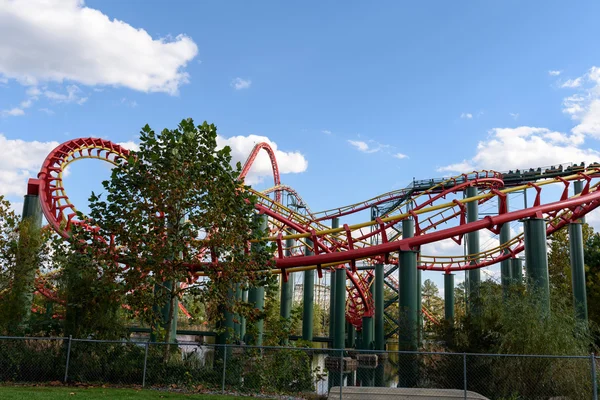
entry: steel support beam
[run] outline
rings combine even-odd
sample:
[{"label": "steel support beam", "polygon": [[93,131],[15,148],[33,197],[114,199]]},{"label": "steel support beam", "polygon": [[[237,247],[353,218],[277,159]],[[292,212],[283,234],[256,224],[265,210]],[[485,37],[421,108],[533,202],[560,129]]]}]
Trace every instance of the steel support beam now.
[{"label": "steel support beam", "polygon": [[[470,312],[477,312],[477,308],[479,293],[481,279],[480,275],[481,273],[479,269],[467,270],[467,286],[469,309]],[[480,252],[479,230],[473,232],[467,233],[467,254],[476,254]],[[478,221],[478,201],[472,201],[466,204],[466,215],[467,223]],[[474,197],[478,195],[478,191],[477,187],[468,187],[465,191],[465,197],[468,198]],[[469,264],[476,264],[474,260]]]},{"label": "steel support beam", "polygon": [[374,346],[375,350],[385,350],[384,314],[384,264],[375,264],[375,280],[374,284],[375,290],[374,301],[375,310],[374,332],[375,330],[374,341]]},{"label": "steel support beam", "polygon": [[[312,341],[313,333],[314,291],[314,270],[303,271],[304,276],[303,287],[303,309],[302,332],[302,338],[306,341]],[[312,250],[313,243],[310,239],[306,239],[305,255],[311,255],[315,253]]]},{"label": "steel support beam", "polygon": [[521,284],[523,280],[523,269],[522,260],[518,258],[512,258],[511,260],[510,258],[510,263],[512,282],[516,284]]},{"label": "steel support beam", "polygon": [[338,349],[344,349],[345,331],[345,316],[346,290],[346,269],[342,267],[336,269],[335,272],[336,287],[335,308],[334,324],[335,330],[333,340],[333,348]]},{"label": "steel support beam", "polygon": [[[330,282],[330,302],[329,319],[329,337],[333,340],[335,329],[335,301],[336,293],[335,291],[336,287],[335,285],[336,281],[334,277],[334,270],[330,270],[329,276]],[[333,229],[339,228],[339,217],[333,217],[331,224]]]},{"label": "steel support beam", "polygon": [[416,287],[417,293],[417,338],[418,346],[421,347],[423,339],[423,323],[422,300],[422,271],[419,269],[417,269],[417,289]]},{"label": "steel support beam", "polygon": [[[508,295],[509,287],[512,281],[512,277],[510,263],[510,259],[506,259],[508,260],[501,261],[500,265],[501,273],[501,283],[503,291],[504,296]],[[504,245],[506,243],[510,241],[510,223],[506,223],[501,226],[499,238],[500,241],[500,245]],[[508,194],[505,199],[507,209],[509,204],[508,201]],[[503,250],[503,254],[509,253],[508,249]],[[499,212],[501,211],[500,208],[501,205],[499,201]]]},{"label": "steel support beam", "polygon": [[[399,313],[400,328],[399,341],[399,349],[412,351],[417,350],[417,325],[418,321],[417,290],[418,279],[417,266],[417,252],[411,250],[399,251]],[[411,219],[404,219],[402,223],[403,238],[413,237],[414,233],[414,221]]]},{"label": "steel support beam", "polygon": [[454,322],[455,311],[454,288],[454,280],[455,274],[448,273],[444,275],[444,295],[445,307],[444,311],[445,315],[445,319],[451,324],[455,323]]},{"label": "steel support beam", "polygon": [[547,251],[546,234],[546,220],[539,218],[529,218],[524,221],[525,266],[527,274],[528,285],[539,298],[543,311],[548,314],[550,309],[549,277]]},{"label": "steel support beam", "polygon": [[[291,319],[291,313],[293,294],[293,287],[294,281],[292,272],[287,276],[287,281],[285,281],[283,274],[280,274],[280,315],[285,321],[287,327],[289,327]],[[286,252],[288,257],[292,255],[291,250],[294,244],[294,239],[286,239]],[[282,340],[282,344],[287,344],[290,342],[287,336]],[[294,231],[291,231],[290,234],[294,234]]]},{"label": "steel support beam", "polygon": [[[587,322],[588,314],[587,305],[586,282],[584,256],[584,247],[582,227],[583,221],[579,220],[569,224],[568,232],[569,234],[569,243],[570,259],[572,283],[573,297],[576,317],[582,321]],[[574,184],[574,191],[576,195],[582,192],[582,182],[577,180]]]},{"label": "steel support beam", "polygon": [[[20,309],[20,317],[19,325],[20,329],[24,329],[29,323],[33,301],[33,294],[35,290],[35,275],[39,265],[26,265],[28,260],[17,259],[19,273],[14,276],[13,289],[18,292],[14,294],[18,297],[16,304]],[[41,229],[42,221],[42,213],[41,206],[38,195],[28,195],[24,196],[22,216],[23,221],[27,220],[30,225],[30,233],[37,235]]]},{"label": "steel support beam", "polygon": [[356,339],[355,341],[356,335],[356,331],[354,325],[348,322],[346,322],[346,336],[347,334],[346,347],[349,348],[355,348],[356,344]]},{"label": "steel support beam", "polygon": [[[252,322],[252,328],[249,333],[246,334],[246,343],[253,345],[262,346],[264,330],[264,321],[262,318]],[[248,303],[254,308],[260,311],[264,311],[264,286],[259,287],[250,287],[248,293]],[[267,215],[260,214],[255,217],[259,219],[259,231],[266,233],[268,230],[268,220]]]}]

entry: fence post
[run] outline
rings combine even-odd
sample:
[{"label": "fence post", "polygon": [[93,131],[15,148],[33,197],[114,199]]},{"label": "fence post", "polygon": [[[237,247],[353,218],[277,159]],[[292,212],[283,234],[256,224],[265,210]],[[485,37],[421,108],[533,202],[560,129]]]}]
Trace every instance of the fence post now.
[{"label": "fence post", "polygon": [[598,400],[597,385],[597,376],[596,369],[595,354],[591,352],[590,357],[591,363],[592,379],[593,400]]},{"label": "fence post", "polygon": [[68,342],[67,352],[65,368],[64,383],[66,383],[68,378],[68,374],[70,358],[71,347],[72,339],[72,335],[69,335]]},{"label": "fence post", "polygon": [[344,381],[343,370],[344,372],[344,349],[341,349],[340,352],[340,400],[342,400],[343,387]]},{"label": "fence post", "polygon": [[147,360],[148,356],[149,344],[147,341],[145,344],[145,354],[144,361],[143,374],[143,378],[142,387],[145,387],[146,376],[147,370]]},{"label": "fence post", "polygon": [[223,365],[222,384],[222,394],[226,393],[225,392],[225,385],[226,373],[227,353],[227,344],[223,345],[224,353],[223,359],[224,367]]},{"label": "fence post", "polygon": [[464,395],[464,399],[466,400],[467,398],[467,357],[466,353],[463,353],[463,377]]}]

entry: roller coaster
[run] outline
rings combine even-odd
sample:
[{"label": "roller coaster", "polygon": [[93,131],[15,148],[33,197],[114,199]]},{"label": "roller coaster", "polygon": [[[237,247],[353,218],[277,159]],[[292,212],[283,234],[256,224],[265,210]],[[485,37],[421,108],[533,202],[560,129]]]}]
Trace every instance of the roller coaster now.
[{"label": "roller coaster", "polygon": [[[521,233],[507,238],[497,246],[460,255],[428,255],[419,253],[421,246],[450,239],[458,245],[464,244],[465,238],[484,229],[498,235],[510,222],[533,218],[545,220],[545,234],[550,235],[562,227],[577,221],[600,205],[600,192],[593,180],[599,176],[600,164],[565,164],[504,172],[488,170],[476,171],[446,178],[414,180],[404,188],[386,193],[361,202],[322,211],[312,211],[302,197],[292,188],[282,184],[274,151],[267,143],[257,143],[242,168],[239,180],[245,179],[260,152],[266,152],[271,162],[274,186],[262,192],[251,189],[258,199],[255,207],[258,214],[268,219],[269,236],[265,239],[275,244],[273,273],[281,275],[282,282],[287,282],[292,273],[316,271],[319,277],[342,268],[349,282],[346,286],[345,319],[358,330],[362,329],[363,319],[374,314],[375,308],[371,287],[374,281],[374,265],[385,265],[385,282],[392,289],[398,292],[399,284],[394,275],[402,252],[418,252],[418,269],[449,274],[459,271],[473,271],[516,258],[525,248],[525,235]],[[76,207],[70,201],[62,180],[65,168],[75,161],[91,158],[114,163],[129,156],[130,151],[119,145],[101,138],[79,138],[62,143],[47,156],[37,177],[29,180],[27,194],[38,198],[45,218],[52,229],[65,238],[74,225],[87,223],[78,219]],[[533,201],[512,212],[508,206],[509,195],[528,191],[534,193]],[[187,266],[195,279],[204,275],[210,262],[200,260]],[[497,213],[479,218],[470,211],[484,204],[497,204]],[[351,225],[339,223],[342,217],[369,212],[363,223]],[[41,282],[38,286],[39,293],[57,302],[57,296]],[[569,190],[573,181],[582,184],[581,192],[573,194]],[[411,233],[402,228],[405,221],[411,221]],[[422,313],[434,322],[438,322],[425,308]],[[559,187],[560,196],[555,194],[549,187]],[[473,194],[465,198],[464,192]]]}]

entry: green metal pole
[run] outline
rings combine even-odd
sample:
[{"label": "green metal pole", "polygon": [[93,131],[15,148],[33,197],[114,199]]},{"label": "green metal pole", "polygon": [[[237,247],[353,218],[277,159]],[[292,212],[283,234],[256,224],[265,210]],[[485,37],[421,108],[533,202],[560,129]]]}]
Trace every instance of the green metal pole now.
[{"label": "green metal pole", "polygon": [[421,346],[423,339],[423,323],[422,302],[422,283],[421,279],[422,271],[419,269],[417,269],[417,342],[419,347]]},{"label": "green metal pole", "polygon": [[[234,331],[235,341],[240,340],[244,337],[241,336],[241,318],[240,314],[235,313],[237,314],[234,314]],[[242,291],[239,283],[238,282],[235,286],[235,297],[236,301],[241,301],[242,299]]]},{"label": "green metal pole", "polygon": [[[418,252],[410,250],[400,250],[399,256],[399,351],[415,351],[418,349],[417,326],[418,322],[417,293],[418,276],[417,269],[417,258]],[[417,371],[416,358],[411,354],[404,354],[400,356],[406,361],[404,370],[399,369],[399,376],[398,387],[415,387],[417,378]],[[403,238],[408,238],[414,236],[414,221],[411,219],[406,219],[402,221],[402,234]]]},{"label": "green metal pole", "polygon": [[[508,295],[509,287],[512,281],[510,262],[510,259],[506,259],[508,260],[501,261],[501,283],[504,296]],[[500,242],[500,246],[510,241],[510,223],[506,223],[501,226],[499,238]],[[503,254],[509,253],[508,249],[503,250]],[[508,208],[508,194],[505,199]],[[498,205],[500,209],[500,201]]]},{"label": "green metal pole", "polygon": [[[263,311],[264,309],[264,287],[250,287],[248,294],[248,302],[256,309]],[[247,343],[253,345],[262,346],[264,329],[264,319],[259,319],[253,323],[253,329],[256,333],[256,336],[247,334]],[[254,216],[259,219],[259,230],[266,233],[268,229],[268,218],[265,214],[261,214]]]},{"label": "green metal pole", "polygon": [[333,348],[338,349],[344,349],[345,329],[345,321],[346,283],[346,269],[342,267],[335,270],[336,289],[335,308],[334,324],[335,330],[333,340]]},{"label": "green metal pole", "polygon": [[[286,322],[286,326],[290,327],[289,326],[291,319],[291,311],[293,295],[293,274],[289,273],[287,282],[285,282],[283,273],[280,276],[281,287],[280,300],[280,315]],[[291,256],[291,249],[294,244],[294,239],[286,239],[286,254],[288,257]],[[290,342],[287,334],[286,337],[282,339],[282,344],[286,345]],[[294,234],[294,231],[291,231],[290,234]]]},{"label": "green metal pole", "polygon": [[525,262],[528,283],[540,300],[544,312],[548,314],[550,309],[549,286],[549,278],[546,237],[546,220],[538,218],[524,219]]},{"label": "green metal pole", "polygon": [[[245,317],[241,317],[240,332],[240,340],[244,340],[246,336],[247,319]],[[247,304],[248,300],[248,290],[243,290],[242,293],[242,302]]]},{"label": "green metal pole", "polygon": [[375,307],[375,319],[374,323],[375,339],[375,350],[385,350],[384,314],[384,264],[375,264],[375,293],[374,297]]},{"label": "green metal pole", "polygon": [[[231,334],[234,328],[233,313],[227,310],[227,307],[223,306],[222,309],[223,318],[219,323],[221,331],[217,336],[217,344],[229,344],[231,340]],[[227,298],[226,300],[230,308],[233,305],[235,293],[234,288],[230,287],[227,292]]]},{"label": "green metal pole", "polygon": [[[303,309],[302,332],[302,339],[306,341],[312,341],[313,335],[313,323],[314,301],[314,270],[307,271],[304,271],[303,296]],[[311,255],[315,253],[311,249],[313,245],[312,240],[306,239],[305,255]]]},{"label": "green metal pole", "polygon": [[[417,298],[417,286],[418,282],[417,263],[417,252],[408,250],[410,251],[400,251],[399,258],[399,298],[400,324],[399,342],[400,350],[417,350],[417,339],[416,330],[418,321]],[[406,219],[402,221],[402,232],[403,238],[408,238],[414,236],[414,221],[411,219]]]},{"label": "green metal pole", "polygon": [[522,273],[523,268],[522,264],[522,260],[518,258],[517,258],[510,259],[510,261],[511,275],[513,283],[517,284],[521,284],[523,276]]},{"label": "green metal pole", "polygon": [[[585,273],[584,252],[582,225],[583,221],[579,220],[569,224],[569,245],[573,295],[575,311],[577,318],[582,321],[587,322],[588,313],[587,306],[586,281]],[[582,181],[576,181],[574,187],[575,194],[581,193],[582,189]]]},{"label": "green metal pole", "polygon": [[356,345],[355,338],[356,333],[355,328],[350,322],[346,322],[347,340],[346,344],[346,348],[355,348]]},{"label": "green metal pole", "polygon": [[[481,278],[480,277],[480,269],[468,270],[468,291],[469,311],[477,313],[477,308]],[[479,231],[467,233],[467,250],[468,254],[477,254],[480,250]],[[478,220],[478,201],[473,201],[466,204],[467,222],[474,222]],[[474,197],[478,195],[478,191],[477,187],[468,187],[465,191],[466,198]],[[471,261],[470,264],[475,264],[475,261]]]},{"label": "green metal pole", "polygon": [[[330,282],[330,297],[329,324],[329,337],[331,341],[329,346],[333,346],[333,338],[335,330],[335,311],[336,285],[336,281],[334,277],[334,271],[330,270],[329,276]],[[334,217],[331,222],[332,228],[339,228],[339,217]]]},{"label": "green metal pole", "polygon": [[454,321],[455,310],[454,291],[454,274],[446,273],[444,276],[444,285],[445,315],[445,319],[452,325]]},{"label": "green metal pole", "polygon": [[[35,275],[38,265],[28,265],[20,260],[16,260],[19,264],[18,269],[21,273],[15,274],[13,285],[13,290],[17,290],[18,299],[17,303],[21,308],[20,316],[22,316],[19,322],[20,328],[25,328],[29,322],[31,314],[31,309],[33,302]],[[42,224],[42,213],[41,206],[38,195],[25,195],[22,214],[22,219],[29,221],[31,233],[38,234]]]},{"label": "green metal pole", "polygon": [[362,339],[361,349],[366,350],[373,350],[373,338],[372,334],[373,330],[373,317],[362,317],[362,327],[363,325],[362,332],[363,332]]}]

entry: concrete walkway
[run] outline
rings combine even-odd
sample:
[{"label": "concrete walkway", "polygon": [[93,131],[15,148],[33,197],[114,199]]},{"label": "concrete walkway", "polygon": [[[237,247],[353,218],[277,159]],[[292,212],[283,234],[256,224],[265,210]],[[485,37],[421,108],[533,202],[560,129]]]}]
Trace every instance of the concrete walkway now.
[{"label": "concrete walkway", "polygon": [[[341,399],[348,400],[386,400],[390,399],[401,400],[438,400],[465,399],[465,393],[463,390],[451,389],[431,389],[415,388],[355,387],[343,387],[343,390]],[[332,387],[329,393],[328,400],[340,400],[340,387]],[[489,400],[489,399],[475,392],[467,391],[467,395],[466,399],[471,400]]]}]

